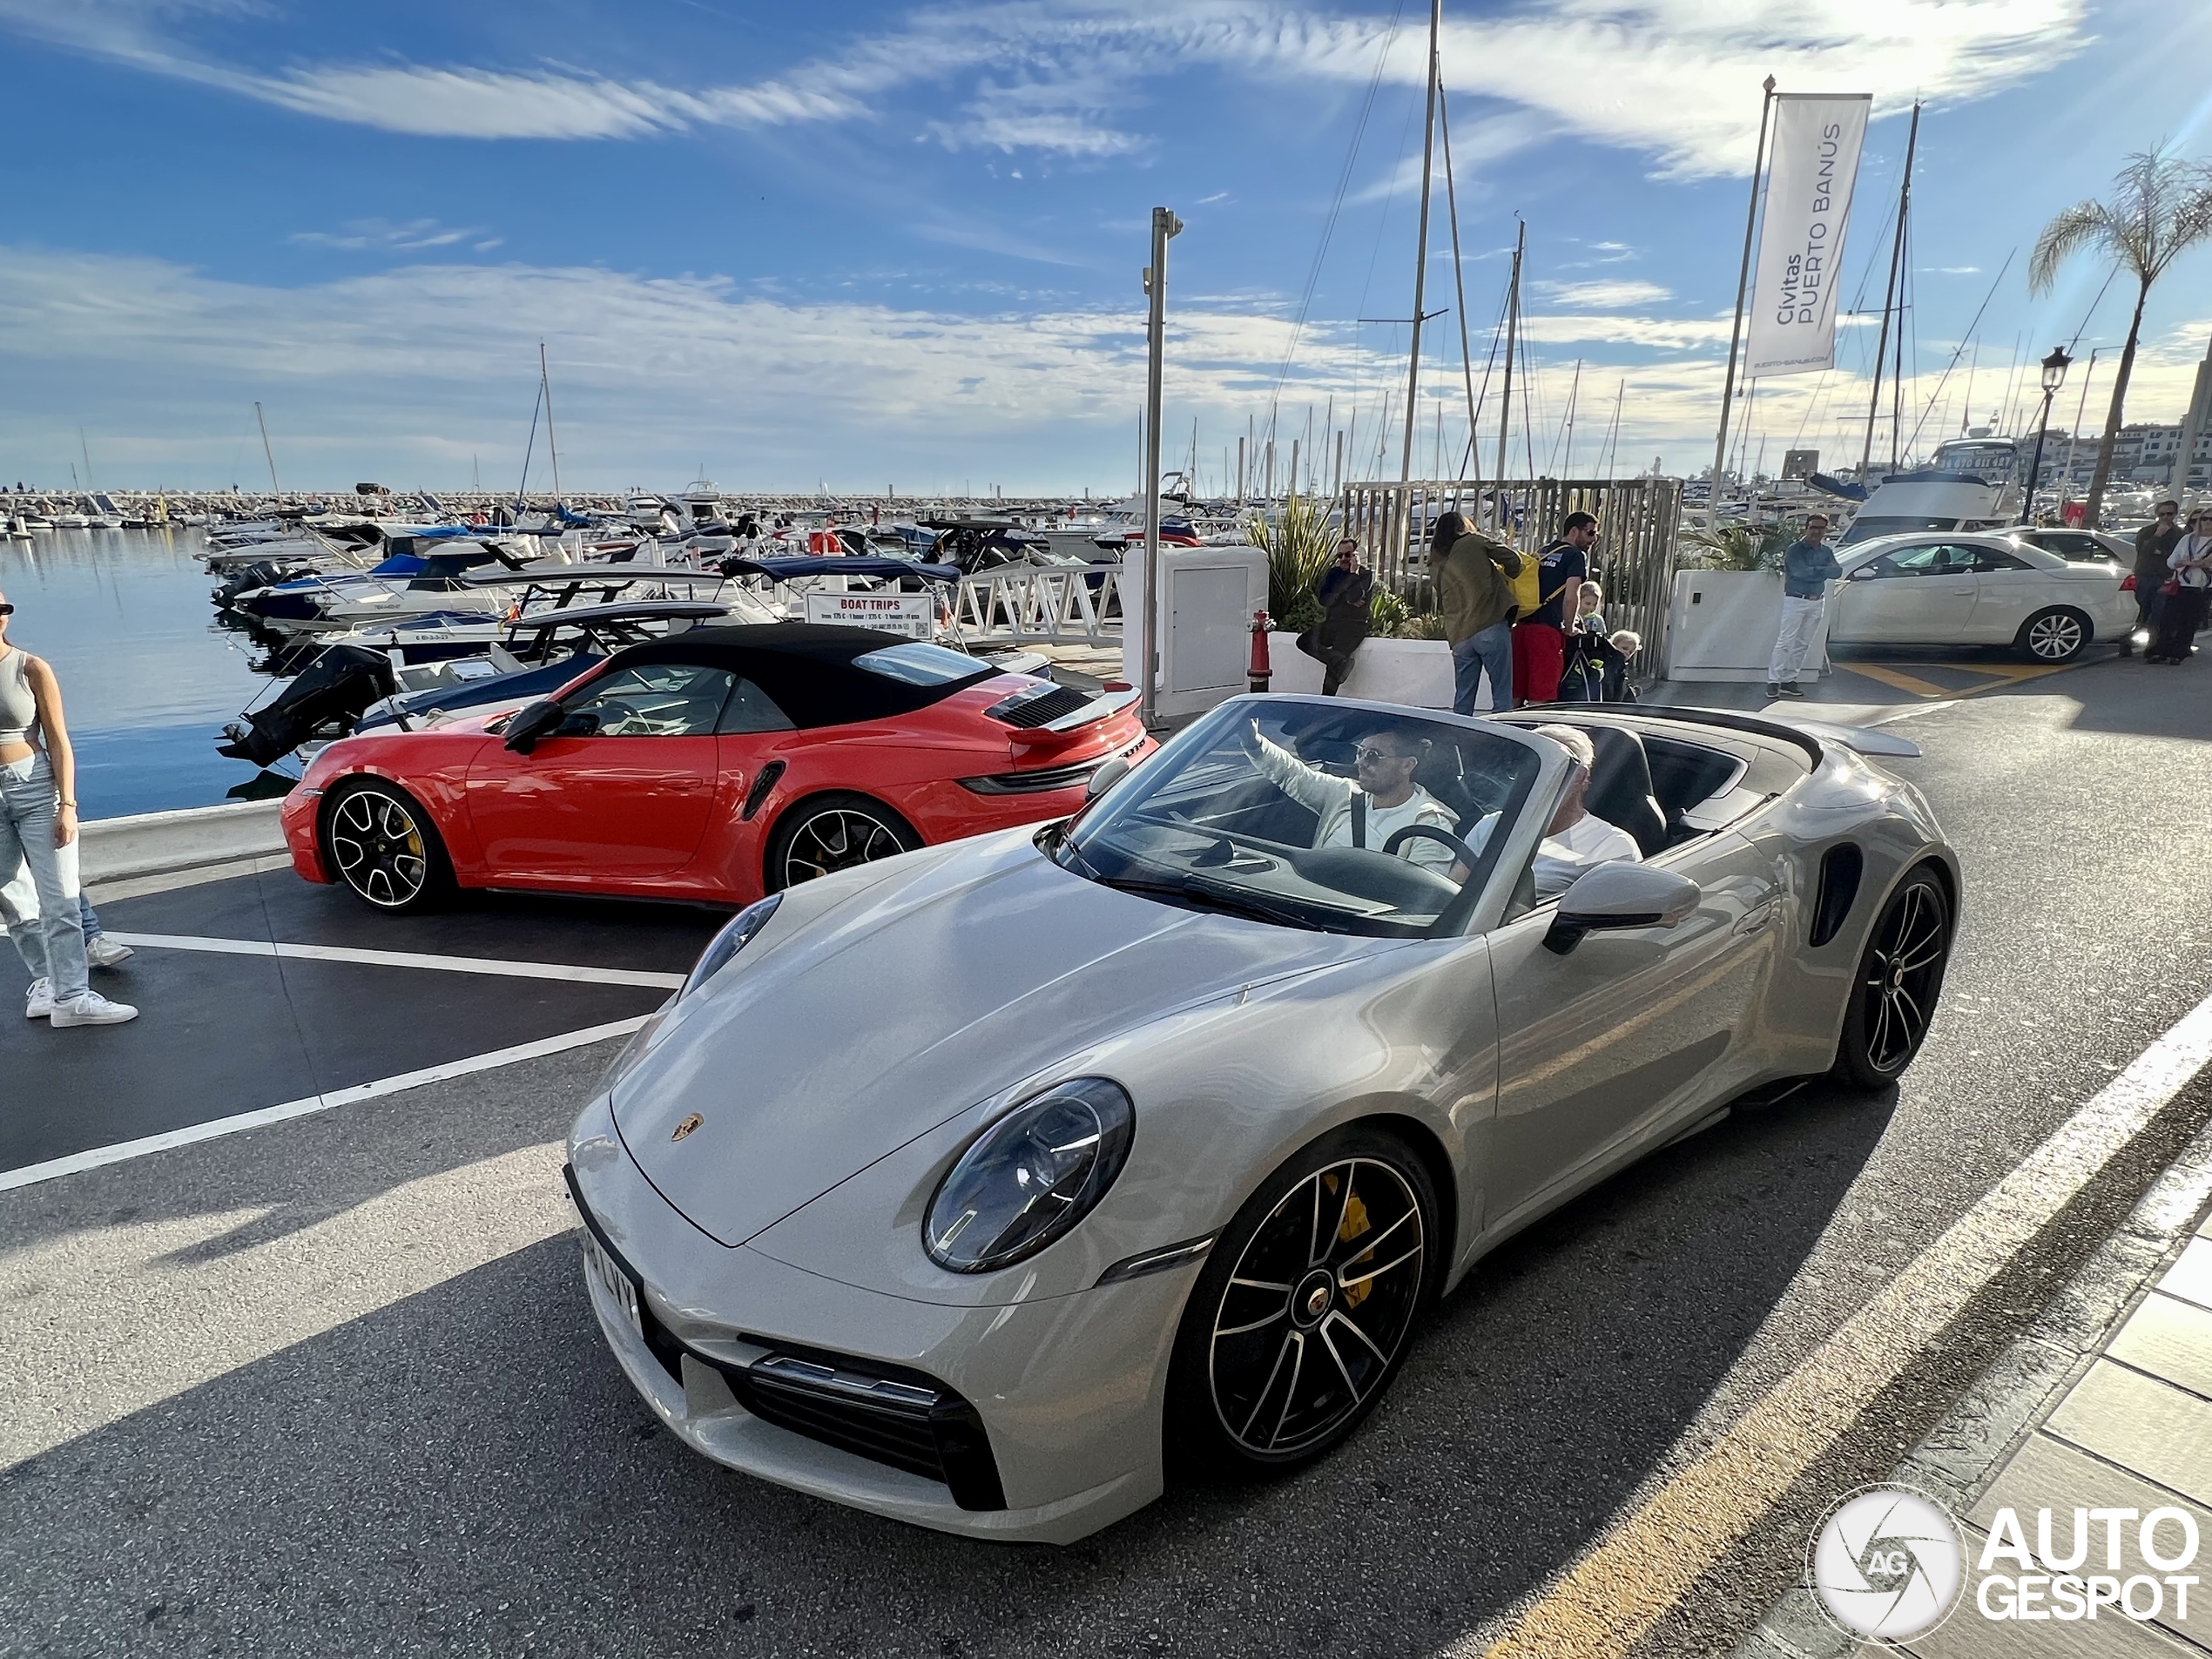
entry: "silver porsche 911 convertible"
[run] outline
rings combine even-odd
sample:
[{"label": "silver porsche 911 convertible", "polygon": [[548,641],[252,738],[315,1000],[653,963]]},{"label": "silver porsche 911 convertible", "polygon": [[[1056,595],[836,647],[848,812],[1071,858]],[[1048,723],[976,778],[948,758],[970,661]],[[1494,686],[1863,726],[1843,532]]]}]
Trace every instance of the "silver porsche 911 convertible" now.
[{"label": "silver porsche 911 convertible", "polygon": [[667,1426],[705,1457],[806,1492],[922,1525],[987,1538],[1069,1542],[1130,1513],[1184,1470],[1288,1467],[1327,1454],[1385,1395],[1425,1312],[1499,1242],[1641,1156],[1810,1076],[1882,1089],[1912,1062],[1939,998],[1959,903],[1959,869],[1919,793],[1864,757],[1917,752],[1893,736],[1702,712],[1568,707],[1480,720],[1338,699],[1274,696],[1225,703],[1125,775],[1110,761],[1076,819],[937,846],[808,881],[738,914],[620,1060],[570,1136],[568,1180],[583,1217],[588,1294],[620,1365]]}]

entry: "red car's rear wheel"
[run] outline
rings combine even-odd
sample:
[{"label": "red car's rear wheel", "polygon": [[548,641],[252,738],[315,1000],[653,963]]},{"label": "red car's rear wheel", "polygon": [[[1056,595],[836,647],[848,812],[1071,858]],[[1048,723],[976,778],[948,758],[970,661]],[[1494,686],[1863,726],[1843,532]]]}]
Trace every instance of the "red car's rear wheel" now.
[{"label": "red car's rear wheel", "polygon": [[840,870],[920,848],[923,840],[895,812],[867,796],[843,792],[821,795],[800,804],[779,822],[770,842],[764,874],[765,889],[771,893]]}]

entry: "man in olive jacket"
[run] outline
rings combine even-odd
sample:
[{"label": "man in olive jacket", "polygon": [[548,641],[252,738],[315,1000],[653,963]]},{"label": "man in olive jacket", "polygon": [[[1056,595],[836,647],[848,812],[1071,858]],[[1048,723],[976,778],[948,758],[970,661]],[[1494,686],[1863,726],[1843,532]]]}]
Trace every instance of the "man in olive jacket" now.
[{"label": "man in olive jacket", "polygon": [[1461,514],[1451,511],[1439,518],[1432,544],[1432,570],[1454,662],[1455,683],[1454,711],[1473,715],[1482,673],[1488,671],[1493,711],[1502,711],[1513,708],[1512,649],[1513,577],[1521,572],[1522,556],[1494,538],[1473,529]]}]

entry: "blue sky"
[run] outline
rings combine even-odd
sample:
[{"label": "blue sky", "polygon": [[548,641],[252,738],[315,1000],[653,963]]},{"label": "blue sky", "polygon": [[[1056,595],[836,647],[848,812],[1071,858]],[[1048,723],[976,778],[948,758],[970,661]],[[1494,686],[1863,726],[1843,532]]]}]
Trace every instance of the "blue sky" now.
[{"label": "blue sky", "polygon": [[[702,469],[731,488],[1123,492],[1134,485],[1147,213],[1176,207],[1167,443],[1218,487],[1224,445],[1276,410],[1280,436],[1350,427],[1355,469],[1397,470],[1381,401],[1403,395],[1404,327],[1411,300],[1424,10],[1224,0],[790,7],[721,0],[475,0],[312,8],[276,0],[0,0],[11,73],[0,115],[11,186],[0,251],[0,473],[64,483],[83,438],[100,482],[187,487],[264,480],[251,405],[263,401],[287,486],[514,484],[547,343],[566,484],[673,487]],[[2080,329],[2107,273],[2085,259],[2039,300],[2023,281],[2028,246],[2052,212],[2103,187],[2126,152],[2164,141],[2212,157],[2212,8],[2148,0],[1452,0],[1445,48],[1470,330],[1480,374],[1518,214],[1526,219],[1534,418],[1514,430],[1516,470],[1595,468],[1618,398],[1622,468],[1708,462],[1762,79],[1877,98],[1845,264],[1845,304],[1878,254],[1914,96],[1926,100],[1916,176],[1912,400],[1925,442],[1959,423],[1970,363],[1978,421],[2005,402],[2014,369]],[[2176,419],[2212,323],[2212,250],[2178,265],[2154,295],[2130,418]],[[1763,385],[1750,442],[1856,450],[1871,329],[1846,327],[1836,372]],[[1443,393],[1448,471],[1464,441],[1456,310],[1431,325],[1428,386]],[[2130,297],[2114,284],[2079,347],[2119,342]],[[1429,305],[1456,305],[1440,198]],[[1987,295],[1975,344],[1939,393],[1937,381]],[[1424,398],[1419,470],[1436,451],[1435,402]],[[2091,429],[2110,385],[2107,350],[2091,386]],[[1563,420],[1581,359],[1573,449]],[[2055,414],[2071,422],[2080,369]]]}]

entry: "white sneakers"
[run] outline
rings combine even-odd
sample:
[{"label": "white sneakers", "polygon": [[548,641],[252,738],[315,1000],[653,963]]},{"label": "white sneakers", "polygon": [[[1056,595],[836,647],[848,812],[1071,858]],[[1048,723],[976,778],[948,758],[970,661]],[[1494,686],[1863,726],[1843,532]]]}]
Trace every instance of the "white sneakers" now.
[{"label": "white sneakers", "polygon": [[40,979],[30,985],[26,998],[26,1017],[30,1019],[48,1018],[55,1028],[120,1024],[138,1018],[138,1011],[134,1006],[115,1002],[91,990],[71,1001],[56,1001],[49,980]]},{"label": "white sneakers", "polygon": [[82,995],[68,1001],[56,1001],[49,1021],[53,1027],[120,1024],[136,1019],[139,1012],[136,1007],[111,1001],[98,993],[89,990]]},{"label": "white sneakers", "polygon": [[86,940],[85,951],[89,966],[100,968],[112,968],[135,954],[133,948],[116,942],[103,934]]}]

